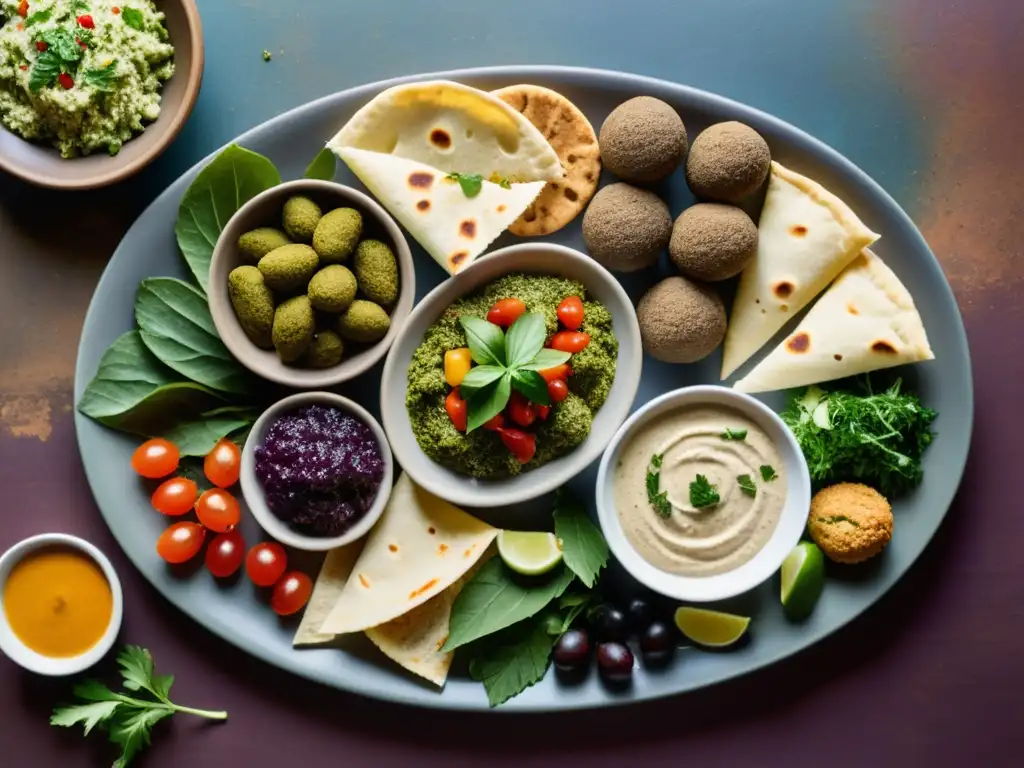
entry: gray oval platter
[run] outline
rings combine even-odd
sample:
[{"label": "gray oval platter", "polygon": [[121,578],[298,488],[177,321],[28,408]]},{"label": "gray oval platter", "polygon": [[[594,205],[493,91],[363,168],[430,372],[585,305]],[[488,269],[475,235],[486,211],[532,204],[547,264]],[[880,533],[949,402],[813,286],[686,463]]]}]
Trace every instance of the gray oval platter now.
[{"label": "gray oval platter", "polygon": [[[819,181],[846,201],[881,238],[873,250],[892,267],[914,296],[938,359],[900,372],[939,415],[935,425],[939,436],[926,455],[924,484],[895,505],[895,537],[884,556],[844,576],[833,569],[816,612],[804,624],[787,623],[779,606],[775,579],[722,607],[753,615],[750,640],[726,654],[683,649],[666,670],[637,669],[630,689],[609,692],[592,673],[581,684],[562,684],[551,671],[543,681],[501,707],[498,711],[562,710],[621,704],[690,691],[759,669],[807,647],[846,624],[880,598],[915,561],[933,535],[953,500],[967,457],[973,418],[972,374],[966,338],[955,299],[934,256],[908,216],[875,182],[835,151],[785,122],[727,99],[673,83],[613,72],[559,67],[502,67],[432,74],[376,83],[331,95],[280,116],[238,137],[237,143],[271,158],[286,179],[300,178],[307,164],[354,111],[380,90],[406,80],[448,78],[487,90],[522,81],[559,90],[575,102],[597,128],[614,106],[635,95],[650,94],[671,103],[682,116],[691,139],[708,123],[735,119],[748,123],[766,137],[775,159]],[[268,663],[331,686],[400,703],[452,709],[486,709],[484,688],[456,669],[442,693],[411,678],[359,638],[340,649],[292,650],[293,622],[280,622],[246,578],[220,586],[201,568],[186,575],[173,572],[155,555],[154,543],[167,521],[151,510],[146,492],[130,468],[130,455],[138,442],[75,413],[78,441],[87,476],[99,507],[117,541],[144,576],[177,607],[211,631]],[[133,326],[133,295],[140,280],[152,275],[187,276],[173,236],[179,200],[208,157],[177,180],[149,206],[126,234],[99,283],[85,321],[76,368],[75,397],[77,402],[109,343]],[[670,366],[647,358],[635,407],[666,391],[690,384],[716,383],[720,356],[716,353],[698,365]],[[378,415],[380,365],[339,390]],[[417,263],[417,300],[446,277],[442,270],[410,240]],[[674,216],[694,201],[679,171],[660,191]],[[538,509],[530,508],[488,516],[495,523],[530,528]],[[622,279],[634,301],[659,277],[656,269]],[[579,219],[547,240],[584,250]],[[596,465],[573,480],[572,486],[592,507]],[[615,589],[627,592],[635,588],[614,564],[608,573]],[[360,187],[340,162],[335,179]],[[251,519],[242,526],[248,543],[260,536]],[[773,409],[784,407],[782,394],[763,398]],[[313,575],[318,561],[295,561]],[[517,241],[506,233],[494,248]]]}]

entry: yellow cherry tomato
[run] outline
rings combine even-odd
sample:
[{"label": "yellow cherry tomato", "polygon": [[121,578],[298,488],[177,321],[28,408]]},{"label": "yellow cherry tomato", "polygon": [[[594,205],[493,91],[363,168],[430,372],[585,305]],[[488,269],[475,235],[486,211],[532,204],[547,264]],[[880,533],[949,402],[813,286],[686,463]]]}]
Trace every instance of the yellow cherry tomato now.
[{"label": "yellow cherry tomato", "polygon": [[471,353],[469,348],[456,348],[445,352],[444,361],[444,370],[446,383],[451,387],[455,387],[459,386],[471,367]]}]

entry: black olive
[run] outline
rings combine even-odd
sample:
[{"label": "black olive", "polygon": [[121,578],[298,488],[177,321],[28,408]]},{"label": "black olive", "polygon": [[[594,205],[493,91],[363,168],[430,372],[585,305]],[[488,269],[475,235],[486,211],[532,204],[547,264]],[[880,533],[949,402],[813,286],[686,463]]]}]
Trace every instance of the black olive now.
[{"label": "black olive", "polygon": [[572,671],[586,666],[589,662],[591,647],[587,632],[582,629],[570,629],[561,636],[555,645],[552,656],[556,668],[565,671]]},{"label": "black olive", "polygon": [[594,625],[598,640],[604,642],[625,642],[628,637],[629,631],[628,621],[625,614],[620,610],[610,605],[602,605],[595,614]]},{"label": "black olive", "polygon": [[664,665],[672,658],[676,647],[676,636],[674,630],[666,622],[656,621],[649,625],[641,637],[640,646],[645,662],[653,666]]},{"label": "black olive", "polygon": [[634,659],[632,652],[625,644],[616,642],[606,642],[598,645],[597,650],[597,663],[602,678],[608,682],[615,683],[621,683],[628,682],[632,675]]},{"label": "black olive", "polygon": [[650,601],[643,597],[635,597],[629,603],[627,611],[632,631],[639,635],[643,633],[653,621],[654,615],[654,611]]}]

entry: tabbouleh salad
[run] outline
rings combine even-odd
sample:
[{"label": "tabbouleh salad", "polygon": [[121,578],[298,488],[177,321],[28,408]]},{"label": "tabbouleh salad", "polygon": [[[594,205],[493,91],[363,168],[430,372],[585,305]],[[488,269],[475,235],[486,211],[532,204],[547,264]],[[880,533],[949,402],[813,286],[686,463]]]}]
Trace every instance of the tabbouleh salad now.
[{"label": "tabbouleh salad", "polygon": [[112,155],[160,114],[161,84],[174,74],[173,50],[164,22],[164,14],[149,0],[61,0],[0,0],[0,124],[28,140],[52,143],[65,159],[102,150]]}]

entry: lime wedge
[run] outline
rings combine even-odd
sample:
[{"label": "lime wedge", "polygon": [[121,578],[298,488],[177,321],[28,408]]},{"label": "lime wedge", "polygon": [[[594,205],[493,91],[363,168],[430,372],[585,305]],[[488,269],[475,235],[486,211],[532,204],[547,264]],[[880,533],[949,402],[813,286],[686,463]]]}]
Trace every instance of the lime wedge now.
[{"label": "lime wedge", "polygon": [[815,543],[805,541],[798,544],[781,564],[781,590],[780,595],[782,604],[788,617],[795,620],[802,620],[811,614],[823,590],[825,579],[825,559],[823,553]]},{"label": "lime wedge", "polygon": [[686,637],[698,644],[709,647],[725,647],[733,644],[743,636],[749,626],[750,618],[711,610],[682,606],[676,610],[675,621],[678,628]]},{"label": "lime wedge", "polygon": [[542,532],[522,532],[501,530],[497,538],[498,551],[506,566],[523,575],[538,575],[548,572],[562,561],[562,553],[554,533]]}]

